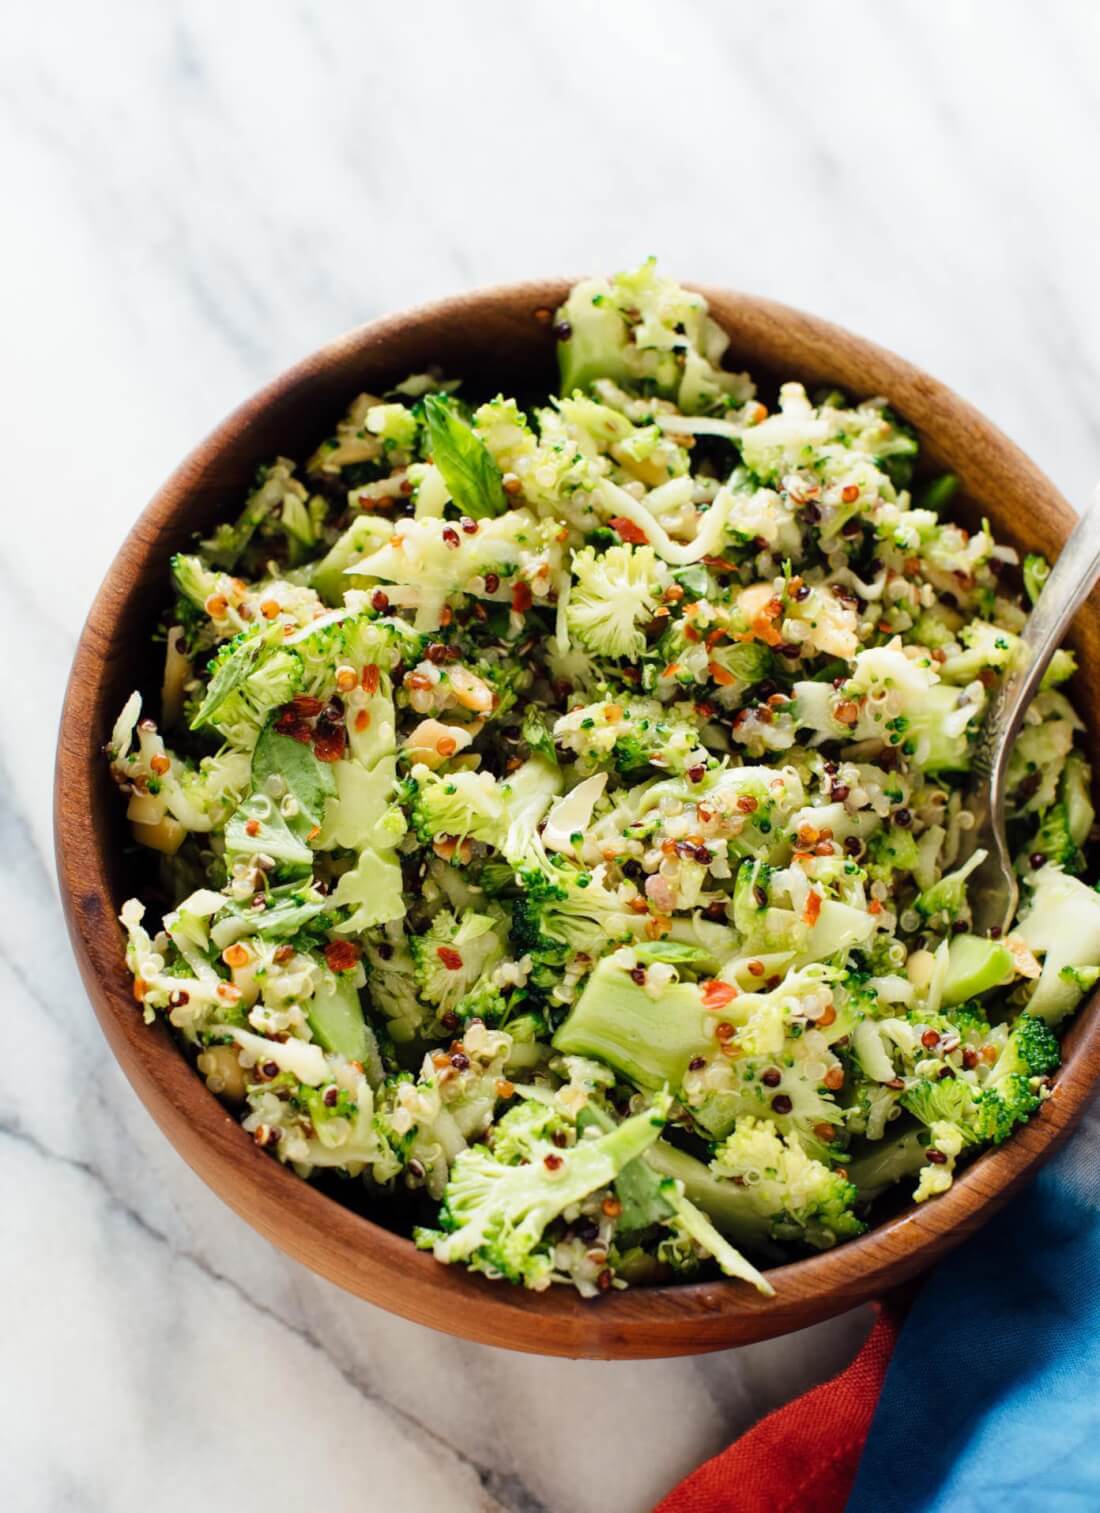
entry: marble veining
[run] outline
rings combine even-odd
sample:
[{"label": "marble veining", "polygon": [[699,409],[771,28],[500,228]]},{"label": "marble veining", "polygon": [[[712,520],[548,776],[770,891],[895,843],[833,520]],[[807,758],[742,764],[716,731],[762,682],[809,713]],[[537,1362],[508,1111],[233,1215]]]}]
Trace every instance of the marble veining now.
[{"label": "marble veining", "polygon": [[535,1360],[463,1344],[382,1314],[282,1258],[234,1217],[180,1162],[131,1095],[99,1035],[68,953],[53,882],[49,812],[53,735],[73,643],[97,582],[139,507],[190,446],[236,402],[295,358],[355,322],[467,286],[536,274],[613,268],[654,251],[672,273],[752,289],[822,313],[892,346],[958,388],[1018,440],[1074,499],[1083,499],[1100,462],[1100,301],[1097,296],[1100,11],[1088,0],[1052,5],[786,0],[764,5],[476,1],[403,7],[114,0],[95,8],[64,0],[11,11],[0,56],[0,156],[8,215],[0,255],[5,376],[0,432],[7,471],[1,544],[0,974],[9,1040],[0,1065],[0,1486],[12,1510],[232,1510],[246,1497],[274,1508],[636,1513],[760,1414],[844,1364],[868,1327],[864,1312],[777,1342],[698,1360],[619,1365]]}]

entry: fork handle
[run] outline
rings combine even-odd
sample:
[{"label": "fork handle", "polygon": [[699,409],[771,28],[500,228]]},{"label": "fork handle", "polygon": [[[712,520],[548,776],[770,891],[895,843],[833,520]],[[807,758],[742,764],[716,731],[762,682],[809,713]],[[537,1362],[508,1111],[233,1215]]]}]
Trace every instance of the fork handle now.
[{"label": "fork handle", "polygon": [[1006,676],[993,695],[972,754],[972,772],[988,780],[990,811],[999,817],[1004,805],[1004,776],[1010,753],[1027,709],[1076,612],[1092,590],[1100,573],[1100,484],[1094,492],[1092,504],[1078,520],[1048,576],[1022,634],[1021,653],[1013,670]]}]

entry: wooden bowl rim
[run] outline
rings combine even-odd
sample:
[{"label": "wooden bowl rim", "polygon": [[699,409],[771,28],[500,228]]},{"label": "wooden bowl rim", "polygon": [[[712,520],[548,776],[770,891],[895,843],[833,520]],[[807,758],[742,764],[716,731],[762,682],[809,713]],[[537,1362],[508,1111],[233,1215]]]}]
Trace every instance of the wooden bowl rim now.
[{"label": "wooden bowl rim", "polygon": [[[114,919],[117,911],[104,854],[87,855],[85,782],[98,753],[92,740],[106,668],[96,646],[96,626],[109,625],[140,581],[143,566],[167,524],[186,509],[195,479],[236,441],[260,413],[348,355],[377,351],[408,326],[488,309],[555,309],[573,281],[556,278],[493,286],[434,302],[363,324],[319,349],[268,383],[211,432],[161,487],[125,539],[94,599],[75,654],[62,715],[56,765],[55,844],[60,889],[74,951],[101,1027],[131,1084],[181,1155],[229,1205],[271,1241],[330,1280],[402,1316],[471,1340],[535,1353],[622,1359],[700,1353],[778,1336],[858,1305],[907,1279],[979,1227],[1065,1138],[1100,1071],[1100,1024],[1093,1001],[1080,1011],[1072,1052],[1042,1113],[1001,1148],[984,1153],[935,1202],[909,1209],[834,1250],[769,1271],[777,1296],[767,1300],[740,1283],[717,1281],[616,1292],[588,1303],[563,1286],[535,1295],[440,1265],[410,1242],[324,1195],[262,1152],[208,1089],[166,1033],[145,1028],[132,998]],[[951,390],[892,353],[837,326],[780,303],[735,291],[691,284],[715,304],[731,302],[769,324],[857,353],[871,366],[884,364],[934,407],[969,424],[1007,472],[1024,475],[1045,498],[1060,535],[1068,534],[1074,515],[1061,495],[1009,439]]]}]

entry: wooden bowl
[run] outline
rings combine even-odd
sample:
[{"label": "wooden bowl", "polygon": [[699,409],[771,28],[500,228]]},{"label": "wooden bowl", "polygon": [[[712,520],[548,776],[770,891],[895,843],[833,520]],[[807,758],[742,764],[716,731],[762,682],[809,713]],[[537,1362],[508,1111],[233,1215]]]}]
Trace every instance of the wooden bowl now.
[{"label": "wooden bowl", "polygon": [[[814,1323],[875,1297],[922,1270],[977,1229],[1065,1138],[1100,1070],[1100,1027],[1096,997],[1082,1009],[1067,1037],[1065,1063],[1042,1113],[1004,1146],[975,1160],[944,1197],[896,1213],[852,1244],[772,1270],[773,1300],[729,1280],[632,1290],[586,1302],[564,1286],[536,1295],[441,1266],[400,1236],[334,1201],[258,1149],[186,1060],[162,1023],[146,1027],[132,997],[116,914],[136,881],[126,882],[124,814],[101,751],[117,712],[135,684],[155,697],[159,671],[148,638],[168,594],[168,559],[199,531],[236,513],[257,464],[275,455],[305,456],[358,391],[379,390],[434,364],[491,392],[538,394],[555,386],[554,341],[546,317],[565,297],[568,282],[546,280],[472,293],[372,323],[330,344],[273,382],[231,415],[178,469],[149,505],[122,546],[93,604],[76,653],[60,729],[56,777],[56,854],[67,922],[84,981],[107,1039],[136,1092],[181,1155],[229,1205],[275,1245],[346,1289],[405,1317],[473,1340],[530,1352],[579,1357],[640,1358],[704,1352],[760,1340]],[[920,433],[923,455],[964,481],[963,511],[987,513],[1000,537],[1019,547],[1056,553],[1072,525],[1072,512],[1055,488],[1015,446],[960,398],[895,356],[830,324],[772,302],[726,291],[705,289],[714,317],[730,332],[733,358],[764,381],[793,377],[812,383],[835,383],[857,397],[884,395]],[[1074,639],[1083,666],[1095,666],[1100,649],[1100,619],[1095,600],[1081,612]],[[1097,760],[1100,690],[1083,678],[1076,689]]]}]

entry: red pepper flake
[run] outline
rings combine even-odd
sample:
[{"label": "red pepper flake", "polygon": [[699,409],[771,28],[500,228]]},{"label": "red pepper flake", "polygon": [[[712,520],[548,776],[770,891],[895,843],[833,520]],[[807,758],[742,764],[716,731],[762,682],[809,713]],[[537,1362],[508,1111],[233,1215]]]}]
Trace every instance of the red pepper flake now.
[{"label": "red pepper flake", "polygon": [[446,969],[453,971],[459,971],[463,965],[463,959],[460,953],[452,947],[446,946],[439,946],[436,955]]},{"label": "red pepper flake", "polygon": [[841,498],[844,503],[854,503],[859,497],[860,490],[856,484],[851,484],[844,487],[841,492]]},{"label": "red pepper flake", "polygon": [[325,960],[330,970],[337,973],[349,971],[353,969],[360,959],[362,949],[351,941],[341,941],[330,942],[324,949]]},{"label": "red pepper flake", "polygon": [[812,927],[817,921],[821,913],[822,897],[816,890],[811,890],[808,894],[802,917],[805,924]]},{"label": "red pepper flake", "polygon": [[563,1158],[555,1152],[551,1151],[546,1154],[543,1159],[544,1166],[550,1171],[556,1171],[563,1165]]},{"label": "red pepper flake", "polygon": [[628,517],[616,516],[609,519],[609,525],[619,536],[621,540],[630,544],[641,545],[648,544],[648,537],[645,531],[635,522]]},{"label": "red pepper flake", "polygon": [[518,614],[524,614],[530,609],[533,602],[533,597],[530,585],[525,582],[518,582],[512,587],[511,606],[513,611]]},{"label": "red pepper flake", "polygon": [[254,837],[260,834],[260,825],[258,820],[254,819],[248,819],[245,824],[245,831],[248,836]]},{"label": "red pepper flake", "polygon": [[737,996],[737,989],[731,984],[718,979],[710,979],[702,985],[702,1003],[704,1008],[708,1010],[718,1010],[724,1007]]}]

